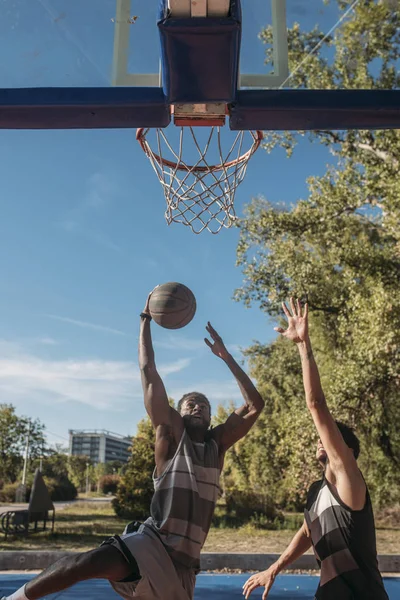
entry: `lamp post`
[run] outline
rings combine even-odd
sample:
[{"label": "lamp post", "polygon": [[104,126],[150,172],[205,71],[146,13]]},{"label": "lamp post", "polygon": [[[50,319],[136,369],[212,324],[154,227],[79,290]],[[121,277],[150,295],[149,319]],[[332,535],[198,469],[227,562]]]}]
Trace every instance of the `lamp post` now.
[{"label": "lamp post", "polygon": [[89,491],[89,471],[90,463],[86,463],[86,495],[88,495]]}]

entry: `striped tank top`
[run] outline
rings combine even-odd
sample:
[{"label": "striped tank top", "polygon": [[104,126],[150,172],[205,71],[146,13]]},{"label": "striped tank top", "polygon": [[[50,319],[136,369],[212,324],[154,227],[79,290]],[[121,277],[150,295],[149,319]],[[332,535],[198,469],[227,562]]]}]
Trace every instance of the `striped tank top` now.
[{"label": "striped tank top", "polygon": [[321,571],[320,582],[315,596],[316,600],[388,600],[378,568],[374,520],[371,502],[367,489],[365,507],[361,510],[352,510],[341,501],[335,489],[325,478],[313,483],[309,490],[305,512],[305,520],[310,531],[314,552]]},{"label": "striped tank top", "polygon": [[146,521],[146,525],[150,526],[157,532],[170,555],[173,560],[189,568],[200,569],[200,553],[209,530],[217,499],[220,491],[219,482],[220,475],[218,446],[214,439],[210,439],[202,443],[192,442],[185,429],[175,454],[162,474],[158,478],[155,471],[153,477],[155,491],[151,504],[151,517]]}]

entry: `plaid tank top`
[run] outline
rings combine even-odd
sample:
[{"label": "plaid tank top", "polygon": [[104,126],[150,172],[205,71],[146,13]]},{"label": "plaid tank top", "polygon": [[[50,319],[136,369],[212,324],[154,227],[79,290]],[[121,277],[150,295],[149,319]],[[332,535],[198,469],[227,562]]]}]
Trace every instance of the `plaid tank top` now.
[{"label": "plaid tank top", "polygon": [[220,491],[219,482],[220,475],[218,446],[214,439],[210,439],[202,443],[192,442],[185,429],[175,454],[162,474],[157,478],[155,470],[153,477],[155,491],[151,504],[151,517],[145,522],[157,532],[170,555],[173,560],[190,568],[199,569],[200,565],[200,553],[209,530],[217,499]]},{"label": "plaid tank top", "polygon": [[365,507],[361,510],[352,510],[342,502],[333,486],[325,478],[312,484],[309,490],[305,512],[305,520],[310,531],[314,552],[321,571],[320,582],[315,596],[316,600],[388,600],[378,568],[374,520],[370,497],[367,489]]}]

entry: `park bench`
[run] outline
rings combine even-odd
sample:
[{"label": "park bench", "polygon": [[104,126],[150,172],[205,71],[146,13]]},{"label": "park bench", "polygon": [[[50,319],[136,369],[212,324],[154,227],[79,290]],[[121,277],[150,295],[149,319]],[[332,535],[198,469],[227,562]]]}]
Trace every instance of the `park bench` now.
[{"label": "park bench", "polygon": [[55,514],[55,509],[42,476],[39,470],[36,470],[35,477],[30,496],[29,504],[27,509],[15,510],[10,510],[0,514],[0,531],[5,534],[5,540],[9,534],[14,535],[25,535],[47,530],[47,526],[51,525],[51,532],[54,532]]}]

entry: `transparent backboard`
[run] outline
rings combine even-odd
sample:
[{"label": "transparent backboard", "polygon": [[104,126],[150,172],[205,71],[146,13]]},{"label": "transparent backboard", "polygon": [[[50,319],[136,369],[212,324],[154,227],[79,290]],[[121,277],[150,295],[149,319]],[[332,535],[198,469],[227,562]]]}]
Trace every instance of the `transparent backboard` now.
[{"label": "transparent backboard", "polygon": [[[0,46],[3,59],[0,69],[0,88],[39,87],[100,87],[116,85],[159,85],[159,42],[156,24],[158,0],[6,0],[0,0],[1,13],[0,26]],[[243,22],[241,61],[241,86],[297,88],[370,88],[379,75],[383,64],[379,46],[386,41],[390,45],[395,43],[396,26],[391,39],[389,14],[397,11],[397,0],[383,0],[365,8],[365,2],[310,0],[286,0],[286,19],[289,32],[289,67],[285,66],[285,56],[282,35],[285,31],[282,15],[283,0],[244,0],[242,4]],[[273,50],[272,31],[263,34],[272,23],[275,15],[275,30],[280,28],[280,57],[276,55],[277,47]],[[394,74],[381,82],[380,87],[398,87],[398,76]],[[264,79],[248,78],[248,74],[263,76]],[[121,27],[127,39],[120,41]],[[335,74],[328,68],[335,63]],[[266,62],[267,50],[272,55]],[[118,52],[126,61],[118,59]]]}]

